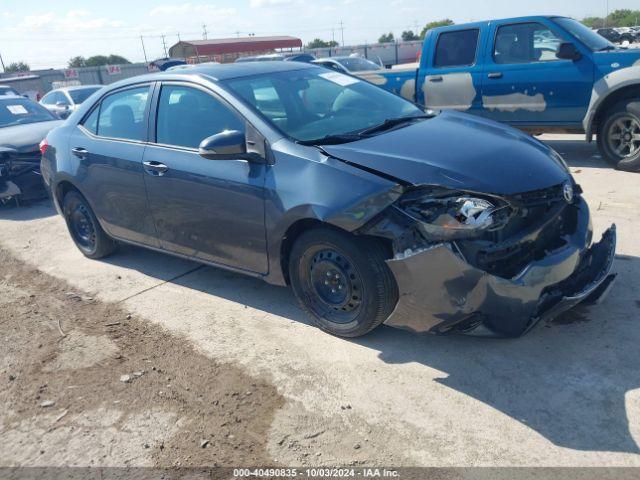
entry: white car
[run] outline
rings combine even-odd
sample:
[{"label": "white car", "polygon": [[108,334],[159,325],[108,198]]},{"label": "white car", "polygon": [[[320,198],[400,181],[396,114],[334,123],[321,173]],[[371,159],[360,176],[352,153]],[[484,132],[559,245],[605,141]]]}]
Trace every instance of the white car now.
[{"label": "white car", "polygon": [[5,85],[0,85],[0,96],[22,96],[20,93],[13,88],[9,86]]},{"label": "white car", "polygon": [[40,100],[40,104],[56,115],[60,118],[67,118],[81,104],[94,93],[103,87],[102,85],[83,85],[79,86],[65,87],[50,91]]},{"label": "white car", "polygon": [[339,57],[328,57],[312,61],[311,63],[325,67],[342,73],[349,73],[347,74],[358,72],[382,70],[383,67],[367,59],[360,57],[350,57],[341,56]]}]

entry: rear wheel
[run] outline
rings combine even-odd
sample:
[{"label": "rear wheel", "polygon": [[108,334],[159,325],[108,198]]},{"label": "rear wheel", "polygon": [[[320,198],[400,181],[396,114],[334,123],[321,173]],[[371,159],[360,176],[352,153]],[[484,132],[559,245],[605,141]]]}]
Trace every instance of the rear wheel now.
[{"label": "rear wheel", "polygon": [[598,147],[605,159],[621,170],[634,171],[640,170],[640,100],[626,100],[614,105],[607,113],[598,133]]},{"label": "rear wheel", "polygon": [[320,328],[332,334],[345,337],[356,337],[364,335],[380,325],[392,313],[398,298],[397,286],[392,274],[385,262],[384,250],[381,244],[373,240],[355,237],[347,233],[327,228],[316,228],[302,234],[295,243],[290,254],[289,269],[290,279],[295,294],[302,307],[309,313]]},{"label": "rear wheel", "polygon": [[113,252],[116,248],[116,242],[105,233],[88,203],[81,194],[76,191],[70,191],[65,196],[63,200],[63,214],[67,224],[68,229],[74,242],[78,248],[86,257],[94,259],[105,257]]}]

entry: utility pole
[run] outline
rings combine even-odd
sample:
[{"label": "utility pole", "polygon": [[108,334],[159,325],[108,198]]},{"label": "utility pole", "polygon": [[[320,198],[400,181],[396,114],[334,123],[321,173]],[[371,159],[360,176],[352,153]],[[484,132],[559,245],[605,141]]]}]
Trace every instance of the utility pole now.
[{"label": "utility pole", "polygon": [[143,37],[141,34],[140,38],[142,46],[144,56],[145,60],[145,63],[148,63],[148,60],[144,43]]},{"label": "utility pole", "polygon": [[608,22],[609,10],[609,0],[606,0],[606,13],[604,22],[604,26],[607,27]]},{"label": "utility pole", "polygon": [[238,39],[240,36],[240,32],[238,31],[235,32],[237,37]]},{"label": "utility pole", "polygon": [[335,42],[335,28],[332,28],[332,42]]},{"label": "utility pole", "polygon": [[164,52],[165,58],[168,58],[168,54],[166,45],[165,36],[166,35],[162,35],[162,41]]},{"label": "utility pole", "polygon": [[341,35],[342,41],[342,46],[344,46],[344,25],[342,19],[340,22]]},{"label": "utility pole", "polygon": [[181,37],[179,32],[177,33],[178,41],[181,42]]},{"label": "utility pole", "polygon": [[206,40],[208,35],[206,23],[202,25],[203,31],[203,39]]},{"label": "utility pole", "polygon": [[4,72],[6,71],[4,62],[2,57],[0,53],[0,64],[2,65],[3,71]]}]

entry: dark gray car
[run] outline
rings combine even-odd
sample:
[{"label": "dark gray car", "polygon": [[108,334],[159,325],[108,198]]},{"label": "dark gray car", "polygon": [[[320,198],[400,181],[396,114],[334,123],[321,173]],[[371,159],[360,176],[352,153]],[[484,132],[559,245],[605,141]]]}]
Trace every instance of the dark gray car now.
[{"label": "dark gray car", "polygon": [[319,67],[292,62],[250,62],[147,75],[122,81],[94,95],[59,128],[50,133],[42,162],[43,176],[78,248],[90,259],[112,254],[117,242],[131,243],[259,277],[278,285],[291,284],[299,301],[320,327],[339,336],[361,336],[382,323],[419,332],[467,332],[516,336],[522,334],[542,318],[554,316],[580,302],[598,299],[615,278],[609,274],[615,251],[615,227],[610,228],[599,243],[593,244],[589,210],[560,155],[530,136],[500,124],[458,113],[427,114],[410,102],[359,79]]}]

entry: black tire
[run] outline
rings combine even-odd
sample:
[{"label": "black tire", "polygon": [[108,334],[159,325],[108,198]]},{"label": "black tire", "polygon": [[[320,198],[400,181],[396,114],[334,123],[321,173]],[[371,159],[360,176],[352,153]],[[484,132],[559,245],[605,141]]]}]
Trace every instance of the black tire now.
[{"label": "black tire", "polygon": [[314,228],[302,234],[293,245],[289,259],[289,274],[294,293],[303,309],[309,313],[318,327],[334,335],[345,337],[358,337],[367,334],[387,319],[394,309],[398,299],[397,285],[390,270],[385,262],[384,246],[376,240],[356,237],[345,232],[329,228]]},{"label": "black tire", "polygon": [[114,252],[117,246],[116,242],[105,233],[88,203],[84,197],[77,191],[70,191],[65,196],[63,200],[63,214],[66,221],[69,232],[74,242],[80,251],[88,258],[97,259],[107,256]]},{"label": "black tire", "polygon": [[[598,130],[597,141],[599,149],[604,158],[618,169],[628,171],[640,171],[640,139],[634,140],[640,133],[640,99],[627,99],[616,104],[607,111]],[[630,134],[632,139],[628,142],[624,141]],[[629,146],[620,149],[624,142]],[[622,128],[626,125],[628,129]]]}]

